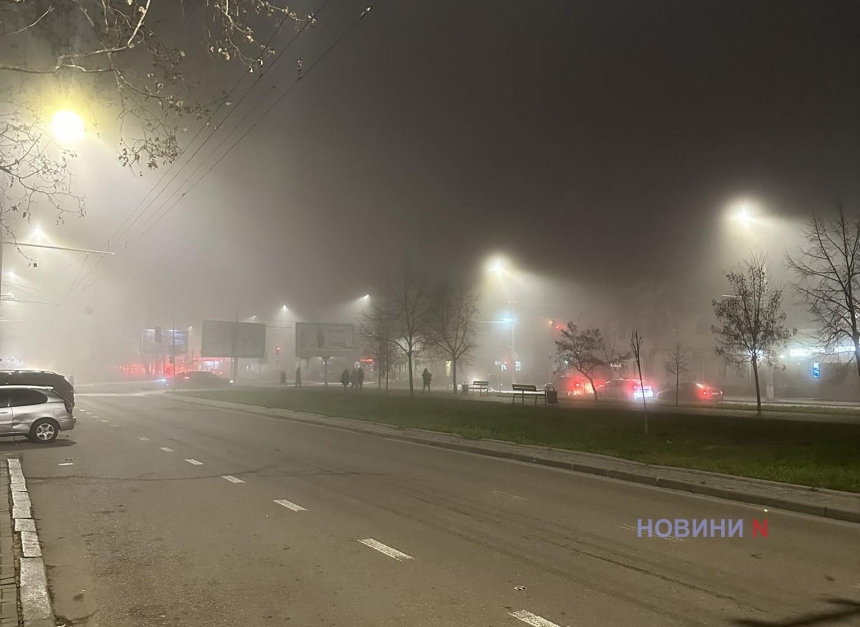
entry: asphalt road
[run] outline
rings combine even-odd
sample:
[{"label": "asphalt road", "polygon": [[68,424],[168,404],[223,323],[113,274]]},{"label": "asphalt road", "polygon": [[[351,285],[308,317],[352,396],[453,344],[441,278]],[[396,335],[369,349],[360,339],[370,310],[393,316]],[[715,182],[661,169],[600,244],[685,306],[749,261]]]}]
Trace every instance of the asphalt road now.
[{"label": "asphalt road", "polygon": [[[105,627],[320,626],[353,627],[418,626],[657,627],[716,625],[860,625],[860,525],[787,513],[551,469],[226,410],[209,409],[156,396],[81,396],[78,401],[79,428],[53,445],[40,446],[21,441],[0,441],[4,453],[21,453],[44,550],[55,609],[63,624]],[[637,519],[743,519],[744,538],[639,538]],[[768,518],[769,538],[750,538],[753,519]]]}]

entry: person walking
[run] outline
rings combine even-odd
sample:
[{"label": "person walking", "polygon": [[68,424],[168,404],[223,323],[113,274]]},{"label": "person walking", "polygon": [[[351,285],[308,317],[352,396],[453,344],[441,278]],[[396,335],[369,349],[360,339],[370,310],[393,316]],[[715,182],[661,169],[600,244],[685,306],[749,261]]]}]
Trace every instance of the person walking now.
[{"label": "person walking", "polygon": [[342,374],[340,379],[344,389],[345,391],[350,383],[350,374],[348,369],[345,369]]},{"label": "person walking", "polygon": [[422,392],[426,391],[430,392],[431,381],[432,379],[432,375],[426,367],[422,374],[423,385]]},{"label": "person walking", "polygon": [[360,389],[362,389],[365,374],[363,368],[359,367],[359,368],[356,373],[357,381],[359,390]]}]

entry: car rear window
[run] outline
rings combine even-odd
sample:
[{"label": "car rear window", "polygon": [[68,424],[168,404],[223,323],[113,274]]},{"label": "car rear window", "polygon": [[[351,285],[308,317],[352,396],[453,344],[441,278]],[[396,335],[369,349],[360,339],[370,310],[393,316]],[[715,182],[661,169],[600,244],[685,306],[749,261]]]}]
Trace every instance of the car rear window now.
[{"label": "car rear window", "polygon": [[36,390],[10,390],[10,406],[13,407],[36,405],[44,403],[48,400],[46,395]]}]

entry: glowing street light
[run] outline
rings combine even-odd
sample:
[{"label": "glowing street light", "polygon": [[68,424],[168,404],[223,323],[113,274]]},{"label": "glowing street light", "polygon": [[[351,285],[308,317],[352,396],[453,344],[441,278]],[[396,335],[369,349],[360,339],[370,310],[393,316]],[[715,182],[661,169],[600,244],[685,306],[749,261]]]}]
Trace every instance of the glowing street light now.
[{"label": "glowing street light", "polygon": [[80,141],[84,135],[84,123],[81,117],[73,111],[69,110],[61,110],[56,113],[51,120],[50,129],[55,138],[62,143],[74,143]]},{"label": "glowing street light", "polygon": [[757,204],[748,200],[743,200],[732,205],[729,209],[729,217],[730,221],[745,229],[750,227],[755,224],[761,223],[761,213]]}]

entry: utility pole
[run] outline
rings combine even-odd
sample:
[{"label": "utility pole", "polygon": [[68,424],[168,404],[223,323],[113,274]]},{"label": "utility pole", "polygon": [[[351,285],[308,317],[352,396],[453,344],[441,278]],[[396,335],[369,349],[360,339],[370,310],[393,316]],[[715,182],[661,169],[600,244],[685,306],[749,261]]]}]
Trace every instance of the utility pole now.
[{"label": "utility pole", "polygon": [[231,335],[231,361],[232,379],[235,383],[237,380],[238,368],[237,345],[237,339],[239,319],[238,309],[237,309]]},{"label": "utility pole", "polygon": [[173,391],[176,392],[176,380],[177,376],[176,359],[176,349],[175,336],[176,332],[175,317],[175,292],[174,294],[174,303],[172,319],[171,340],[171,350],[172,358],[171,356],[173,379]]}]

